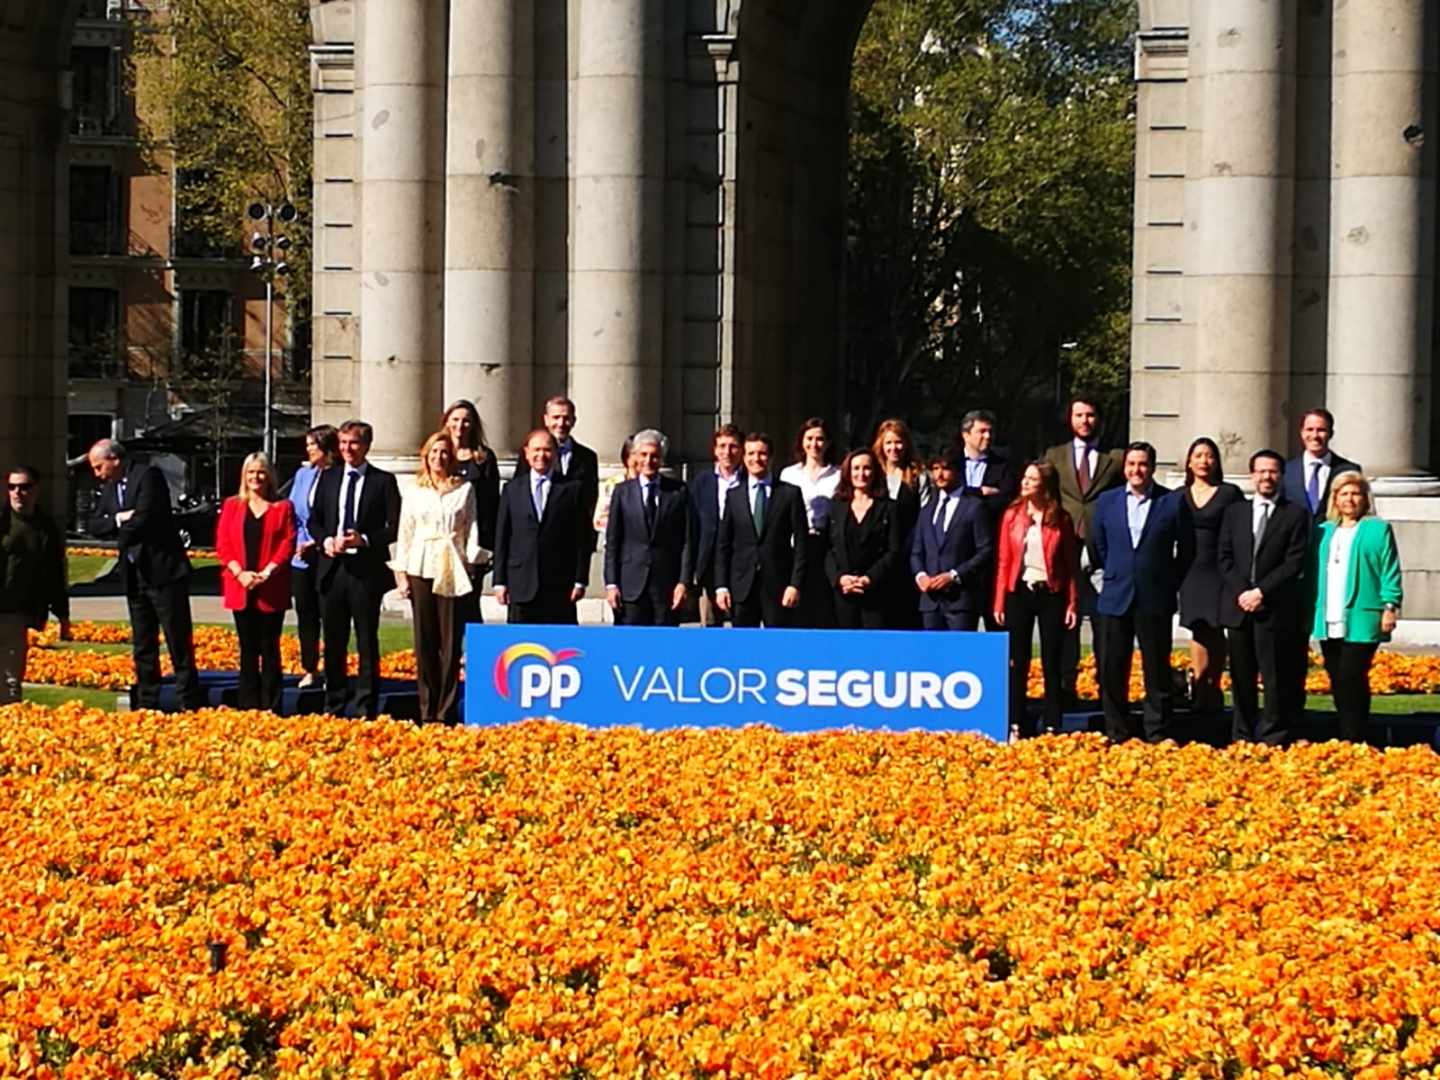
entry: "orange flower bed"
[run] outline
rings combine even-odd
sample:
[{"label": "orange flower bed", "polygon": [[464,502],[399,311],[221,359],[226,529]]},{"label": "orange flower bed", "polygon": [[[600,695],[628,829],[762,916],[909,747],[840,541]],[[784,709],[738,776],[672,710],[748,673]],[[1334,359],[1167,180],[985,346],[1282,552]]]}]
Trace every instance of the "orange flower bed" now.
[{"label": "orange flower bed", "polygon": [[1292,749],[1108,746],[1096,736],[1037,740],[1010,747],[962,736],[837,734],[796,738],[768,731],[591,732],[549,723],[463,731],[210,710],[178,716],[16,706],[0,711],[0,987],[0,1075],[73,1078],[139,1076],[998,1077],[1440,1076],[1440,756],[1419,748],[1382,754],[1340,742]]},{"label": "orange flower bed", "polygon": [[[119,691],[128,689],[134,680],[134,666],[129,654],[58,648],[58,624],[52,621],[42,633],[30,632],[31,649],[27,665],[27,681],[49,685]],[[196,626],[193,638],[198,668],[209,670],[238,670],[239,648],[236,632],[223,627]],[[72,625],[72,637],[77,643],[120,644],[131,641],[131,628],[124,624],[78,622]],[[416,675],[414,650],[402,650],[381,657],[381,677],[412,680]],[[287,674],[303,673],[298,637],[286,634],[281,639],[282,664]],[[162,647],[161,660],[163,673],[173,672],[169,657]],[[349,671],[358,673],[358,656],[349,656]]]},{"label": "orange flower bed", "polygon": [[[117,558],[117,550],[113,548],[78,546],[70,546],[66,549],[67,555],[81,557]],[[186,551],[187,556],[191,558],[212,559],[216,558],[215,549],[197,548],[191,548]]]}]

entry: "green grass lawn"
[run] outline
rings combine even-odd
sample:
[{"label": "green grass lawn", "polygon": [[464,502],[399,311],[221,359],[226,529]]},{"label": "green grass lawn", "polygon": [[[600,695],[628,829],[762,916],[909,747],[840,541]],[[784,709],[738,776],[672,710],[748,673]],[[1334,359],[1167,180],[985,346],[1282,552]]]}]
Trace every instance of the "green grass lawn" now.
[{"label": "green grass lawn", "polygon": [[67,560],[68,580],[71,585],[91,583],[111,568],[115,560],[111,557],[86,555],[82,556],[70,555]]},{"label": "green grass lawn", "polygon": [[115,711],[117,696],[115,691],[46,686],[35,684],[26,684],[23,691],[24,699],[30,703],[54,707],[74,700],[89,708],[98,708],[107,711]]}]

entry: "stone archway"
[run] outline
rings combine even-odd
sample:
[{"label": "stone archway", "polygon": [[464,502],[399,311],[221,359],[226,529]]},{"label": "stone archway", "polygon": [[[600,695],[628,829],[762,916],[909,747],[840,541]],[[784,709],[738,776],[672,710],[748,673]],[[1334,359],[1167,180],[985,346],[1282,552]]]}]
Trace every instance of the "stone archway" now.
[{"label": "stone archway", "polygon": [[69,107],[66,73],[70,34],[81,0],[36,0],[0,6],[0,63],[6,73],[0,83],[0,461],[30,460],[53,478],[62,478],[66,425],[66,371],[65,362],[68,178],[61,164]]}]

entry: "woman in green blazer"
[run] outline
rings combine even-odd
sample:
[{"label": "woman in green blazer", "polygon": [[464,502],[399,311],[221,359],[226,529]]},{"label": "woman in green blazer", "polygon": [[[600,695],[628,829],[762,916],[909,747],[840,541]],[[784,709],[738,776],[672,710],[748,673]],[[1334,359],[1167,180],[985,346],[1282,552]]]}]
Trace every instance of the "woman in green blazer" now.
[{"label": "woman in green blazer", "polygon": [[1332,481],[1327,519],[1320,531],[1314,567],[1317,592],[1312,635],[1320,642],[1338,713],[1342,738],[1353,742],[1367,741],[1370,712],[1369,670],[1379,643],[1388,640],[1396,625],[1403,596],[1398,547],[1390,524],[1374,516],[1370,485],[1360,473],[1347,470]]}]

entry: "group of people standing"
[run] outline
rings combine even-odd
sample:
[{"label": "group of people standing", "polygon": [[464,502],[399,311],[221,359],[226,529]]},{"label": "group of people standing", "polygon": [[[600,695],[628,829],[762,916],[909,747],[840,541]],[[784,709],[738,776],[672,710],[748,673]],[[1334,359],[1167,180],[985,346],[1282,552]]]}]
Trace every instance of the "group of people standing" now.
[{"label": "group of people standing", "polygon": [[[1304,414],[1298,459],[1261,449],[1249,461],[1253,499],[1223,479],[1220,450],[1211,439],[1197,439],[1186,456],[1184,489],[1171,491],[1155,481],[1155,449],[1142,441],[1114,451],[1098,447],[1099,408],[1082,397],[1066,406],[1070,438],[1018,469],[992,449],[996,418],[981,409],[964,414],[955,446],[922,459],[903,420],[881,422],[871,443],[839,457],[831,427],[819,416],[804,420],[777,475],[773,438],[725,424],[711,437],[712,464],[684,483],[664,474],[667,439],[653,428],[638,432],[620,449],[624,472],[602,497],[597,454],[574,439],[575,405],[555,396],[522,446],[514,478],[501,490],[499,463],[472,402],[455,401],[420,450],[421,468],[403,498],[397,478],[368,461],[372,429],[361,420],[308,432],[305,462],[282,489],[265,454],[245,459],[239,492],[222,508],[216,546],[241,645],[240,705],[273,708],[280,698],[280,625],[292,601],[297,612],[305,688],[323,683],[329,711],[373,717],[378,709],[381,598],[394,588],[412,604],[421,720],[444,721],[455,711],[464,625],[478,620],[485,576],[512,623],[574,624],[602,532],[604,597],[620,625],[676,625],[692,597],[706,626],[994,631],[1010,635],[1012,724],[1023,734],[1058,730],[1080,658],[1080,624],[1089,617],[1107,733],[1114,739],[1172,737],[1177,689],[1169,661],[1175,615],[1191,634],[1194,707],[1217,715],[1224,703],[1219,681],[1228,657],[1234,692],[1233,738],[1284,743],[1303,711],[1309,639],[1320,641],[1345,737],[1363,739],[1368,724],[1370,661],[1396,624],[1402,596],[1398,553],[1390,526],[1374,516],[1369,485],[1359,467],[1329,450],[1334,418],[1322,408]],[[89,455],[104,488],[90,532],[118,540],[131,605],[140,705],[152,705],[159,683],[158,629],[171,649],[181,705],[198,705],[199,689],[189,643],[188,562],[169,514],[168,488],[158,469],[129,465],[120,444],[103,439]],[[1025,707],[1036,628],[1046,693],[1038,720]],[[1127,692],[1137,643],[1146,686],[1141,726],[1132,728]],[[346,672],[352,634],[359,675]]]}]

